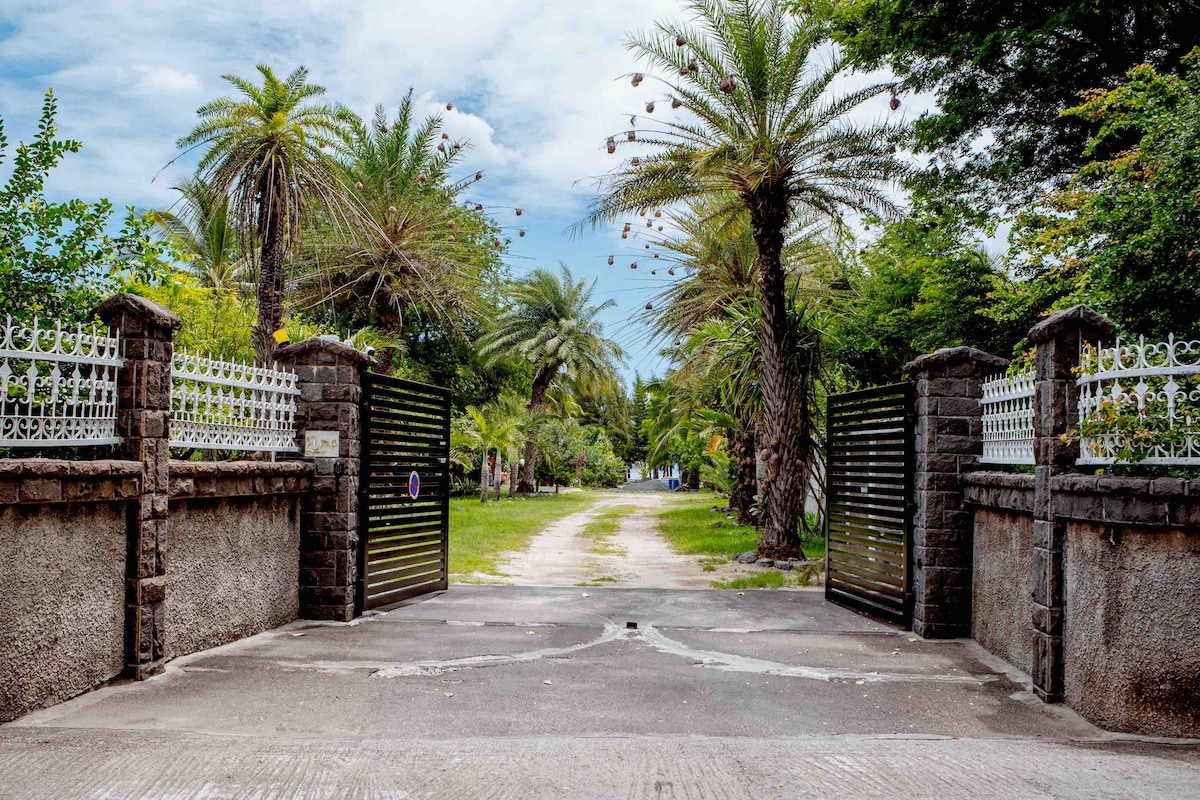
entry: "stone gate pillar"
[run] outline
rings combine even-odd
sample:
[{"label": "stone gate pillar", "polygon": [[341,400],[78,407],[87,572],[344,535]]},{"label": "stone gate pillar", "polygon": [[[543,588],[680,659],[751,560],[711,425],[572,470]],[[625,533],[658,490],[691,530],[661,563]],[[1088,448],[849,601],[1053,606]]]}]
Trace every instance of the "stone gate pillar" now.
[{"label": "stone gate pillar", "polygon": [[162,306],[132,294],[119,294],[100,304],[95,313],[107,325],[118,330],[123,341],[124,366],[119,370],[117,433],[123,439],[119,448],[123,457],[142,464],[140,494],[127,504],[126,609],[126,674],[138,681],[162,671],[163,664],[163,605],[167,590],[164,557],[166,550],[169,474],[169,422],[171,399],[171,371],[174,332],[182,326],[179,318]]},{"label": "stone gate pillar", "polygon": [[911,361],[903,370],[916,382],[916,415],[914,439],[914,508],[911,567],[913,571],[913,632],[924,638],[951,638],[970,635],[971,615],[972,535],[971,514],[963,508],[963,473],[975,468],[982,454],[982,381],[1008,368],[1008,360],[970,347],[945,348]]},{"label": "stone gate pillar", "polygon": [[1034,691],[1043,701],[1056,702],[1063,697],[1063,666],[1064,550],[1066,523],[1055,516],[1052,478],[1072,471],[1079,454],[1078,442],[1065,437],[1078,419],[1078,389],[1073,369],[1078,366],[1081,348],[1086,344],[1096,344],[1101,337],[1112,335],[1116,328],[1113,323],[1086,306],[1077,306],[1048,317],[1030,330],[1028,338],[1036,347],[1036,379],[1034,403],[1034,436],[1035,472],[1033,510],[1034,518],[1032,580],[1033,663],[1032,680]]},{"label": "stone gate pillar", "polygon": [[304,618],[343,621],[353,620],[362,586],[358,568],[358,504],[361,434],[362,373],[374,363],[369,355],[339,342],[311,339],[277,349],[274,355],[280,365],[296,370],[301,394],[297,400],[296,433],[301,452],[316,464],[312,493],[305,498],[301,515],[300,568],[300,616]]}]

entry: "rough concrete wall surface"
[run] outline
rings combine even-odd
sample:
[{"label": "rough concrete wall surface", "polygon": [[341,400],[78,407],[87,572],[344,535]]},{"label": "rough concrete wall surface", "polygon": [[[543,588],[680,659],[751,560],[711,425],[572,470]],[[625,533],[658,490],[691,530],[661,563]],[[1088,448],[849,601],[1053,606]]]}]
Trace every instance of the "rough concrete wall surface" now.
[{"label": "rough concrete wall surface", "polygon": [[165,608],[166,654],[169,659],[212,647],[291,622],[298,617],[298,578],[299,558],[298,495],[264,495],[256,497],[193,499],[172,503],[169,528],[167,564],[168,586]]},{"label": "rough concrete wall surface", "polygon": [[1196,610],[1200,592],[1200,531],[1194,529],[1148,529],[1071,521],[1068,525],[1065,573],[1065,698],[1068,704],[1099,725],[1114,730],[1155,735],[1200,737],[1200,615]]},{"label": "rough concrete wall surface", "polygon": [[1031,513],[982,507],[975,510],[974,535],[972,613],[972,635],[983,647],[1026,672],[1032,669],[1032,648],[1031,615],[1033,520]]},{"label": "rough concrete wall surface", "polygon": [[118,676],[123,670],[126,551],[125,503],[113,502],[79,505],[0,506],[0,723],[69,698]]}]

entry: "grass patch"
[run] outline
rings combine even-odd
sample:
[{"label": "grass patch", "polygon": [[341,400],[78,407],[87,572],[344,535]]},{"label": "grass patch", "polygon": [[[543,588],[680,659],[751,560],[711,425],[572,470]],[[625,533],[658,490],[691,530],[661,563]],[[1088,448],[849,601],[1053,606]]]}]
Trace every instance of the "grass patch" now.
[{"label": "grass patch", "polygon": [[[727,501],[708,491],[676,497],[658,513],[658,527],[676,552],[685,555],[697,555],[729,558],[738,553],[756,550],[758,543],[758,536],[753,526],[739,526],[733,517],[712,510],[713,505],[724,508]],[[823,558],[825,553],[825,542],[823,536],[802,536],[801,543],[806,558]],[[713,527],[714,522],[722,523],[720,527]]]},{"label": "grass patch", "polygon": [[503,575],[499,570],[500,553],[524,550],[533,537],[553,521],[588,508],[596,499],[589,493],[571,492],[559,494],[509,498],[481,503],[477,497],[451,498],[450,505],[449,564],[451,581],[459,581],[472,574]]},{"label": "grass patch", "polygon": [[791,577],[791,573],[778,570],[767,570],[743,577],[713,581],[713,588],[731,590],[762,589],[779,589],[788,585],[795,585],[796,581]]},{"label": "grass patch", "polygon": [[602,587],[614,583],[618,580],[618,576],[612,575],[605,575],[583,582],[577,583],[576,586],[583,587]]},{"label": "grass patch", "polygon": [[[679,554],[729,558],[738,553],[757,548],[758,538],[753,526],[739,526],[722,514],[711,510],[714,505],[723,506],[727,502],[708,491],[675,497],[658,511],[658,527],[673,549]],[[713,527],[712,522],[722,522],[722,527]]]},{"label": "grass patch", "polygon": [[593,543],[588,552],[600,555],[620,554],[625,552],[624,548],[613,544],[609,540],[620,528],[621,519],[637,511],[637,506],[628,504],[610,507],[604,510],[585,526],[579,535],[591,539]]}]

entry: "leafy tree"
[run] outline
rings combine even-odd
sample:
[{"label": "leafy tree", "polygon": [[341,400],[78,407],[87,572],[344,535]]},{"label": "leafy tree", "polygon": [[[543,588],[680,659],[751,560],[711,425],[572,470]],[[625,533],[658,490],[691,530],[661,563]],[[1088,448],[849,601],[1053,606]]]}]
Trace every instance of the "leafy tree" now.
[{"label": "leafy tree", "polygon": [[974,187],[974,198],[988,206],[1002,200],[1015,209],[1032,200],[1047,182],[1072,173],[1079,164],[1082,147],[1092,129],[1086,118],[1077,115],[1059,116],[1083,91],[1111,85],[1134,66],[1145,63],[1170,70],[1195,44],[1200,22],[1200,8],[1194,0],[1132,0],[1128,2],[1098,2],[1078,0],[856,0],[834,4],[833,34],[855,64],[863,68],[890,67],[911,90],[936,93],[939,107],[916,121],[913,130],[917,149],[942,152],[951,159],[966,157],[967,179]]},{"label": "leafy tree", "polygon": [[479,319],[487,307],[481,302],[483,273],[499,271],[502,243],[497,226],[478,208],[459,204],[460,195],[476,178],[453,180],[449,173],[460,161],[466,146],[441,132],[442,117],[434,114],[418,124],[413,115],[411,88],[393,120],[379,106],[370,125],[352,117],[347,153],[341,163],[342,179],[365,217],[351,225],[348,236],[309,236],[311,246],[300,282],[300,304],[307,307],[332,306],[343,324],[372,324],[403,333],[406,317],[415,313],[449,327]]},{"label": "leafy tree", "polygon": [[[174,340],[176,349],[220,359],[251,363],[255,357],[253,335],[256,312],[254,299],[231,289],[218,289],[200,284],[201,277],[188,273],[178,273],[152,284],[136,280],[123,283],[121,289],[143,296],[173,310],[183,323]],[[286,321],[286,330],[291,341],[299,341],[328,332],[321,327],[293,316]]]},{"label": "leafy tree", "polygon": [[[22,320],[38,316],[66,322],[86,322],[93,307],[116,287],[117,273],[145,273],[160,269],[162,252],[148,241],[145,222],[130,211],[120,232],[115,237],[105,233],[112,217],[112,206],[106,199],[91,203],[76,199],[53,203],[46,198],[45,182],[67,154],[79,152],[82,142],[57,138],[57,103],[51,90],[46,93],[36,134],[28,143],[20,141],[13,152],[10,173],[0,192],[0,294],[4,312]],[[0,119],[0,165],[9,157],[8,140]]]},{"label": "leafy tree", "polygon": [[276,347],[274,332],[282,326],[285,269],[288,256],[299,240],[307,214],[319,205],[330,225],[357,216],[331,153],[343,151],[355,116],[341,106],[314,102],[326,89],[307,82],[308,72],[301,66],[281,81],[268,66],[260,65],[261,86],[234,75],[223,76],[238,91],[238,96],[217,98],[196,110],[200,120],[192,132],[177,141],[182,150],[208,145],[197,167],[197,175],[216,192],[229,196],[228,216],[243,238],[243,251],[251,250],[251,235],[259,242],[258,321],[255,331],[255,352],[265,362]]},{"label": "leafy tree", "polygon": [[[562,264],[558,275],[541,267],[512,284],[512,305],[499,316],[494,330],[482,340],[480,351],[492,364],[506,358],[519,357],[533,366],[533,373],[528,410],[535,415],[545,411],[548,390],[560,374],[573,381],[615,382],[615,363],[623,354],[619,345],[604,336],[602,323],[597,319],[600,312],[612,305],[611,300],[598,304],[591,303],[596,284],[575,279],[567,266]],[[533,492],[533,472],[538,462],[538,429],[528,431],[525,448],[525,466],[517,491]]]},{"label": "leafy tree", "polygon": [[984,248],[977,225],[980,221],[958,199],[918,186],[913,190],[911,212],[903,219],[884,223],[882,235],[858,254],[856,267],[847,276],[850,286],[837,303],[840,313],[831,316],[829,336],[832,357],[845,366],[845,376],[855,384],[868,386],[899,379],[902,366],[916,356],[943,347],[968,345],[1003,354],[1012,349],[1014,326],[1000,325],[991,313],[993,293],[1007,284],[1006,274]]},{"label": "leafy tree", "polygon": [[219,289],[241,289],[253,276],[252,259],[241,255],[238,239],[239,235],[230,222],[228,213],[229,199],[226,194],[216,191],[200,178],[192,177],[174,188],[180,195],[178,210],[153,210],[147,213],[147,218],[159,234],[172,242],[188,269],[197,275],[202,286]]},{"label": "leafy tree", "polygon": [[830,89],[844,67],[840,58],[819,66],[812,57],[826,34],[821,18],[789,15],[783,0],[712,0],[690,3],[694,24],[659,24],[654,32],[632,38],[629,49],[672,76],[662,81],[690,115],[682,121],[658,120],[653,130],[633,133],[652,148],[649,156],[625,161],[601,185],[601,195],[589,218],[593,224],[615,221],[623,214],[723,193],[729,198],[724,217],[747,212],[758,254],[765,436],[763,444],[769,464],[765,527],[761,550],[765,556],[785,557],[799,554],[798,525],[807,485],[802,476],[810,412],[800,410],[804,392],[792,368],[801,347],[788,323],[788,296],[783,258],[786,231],[798,215],[819,214],[833,218],[846,211],[893,210],[882,184],[904,173],[890,149],[898,131],[885,125],[852,125],[848,115],[892,88],[889,84],[872,84],[843,94]]},{"label": "leafy tree", "polygon": [[1013,240],[1021,272],[1031,279],[1015,284],[1004,308],[1058,308],[1086,301],[1133,333],[1160,336],[1191,333],[1200,317],[1200,297],[1194,289],[1200,279],[1200,47],[1184,60],[1183,74],[1163,74],[1147,64],[1132,69],[1126,80],[1112,89],[1089,92],[1082,103],[1064,113],[1096,127],[1097,133],[1088,141],[1083,155],[1089,159],[1064,189],[1047,195],[1035,208],[1019,217]]}]

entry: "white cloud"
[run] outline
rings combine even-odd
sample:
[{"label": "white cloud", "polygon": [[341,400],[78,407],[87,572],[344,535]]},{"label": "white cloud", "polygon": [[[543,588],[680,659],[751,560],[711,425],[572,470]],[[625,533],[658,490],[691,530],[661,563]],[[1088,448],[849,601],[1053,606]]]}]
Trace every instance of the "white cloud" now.
[{"label": "white cloud", "polygon": [[139,93],[156,93],[160,92],[175,93],[195,93],[202,89],[202,84],[199,78],[194,74],[163,66],[137,65],[134,70],[141,75],[133,89]]}]

